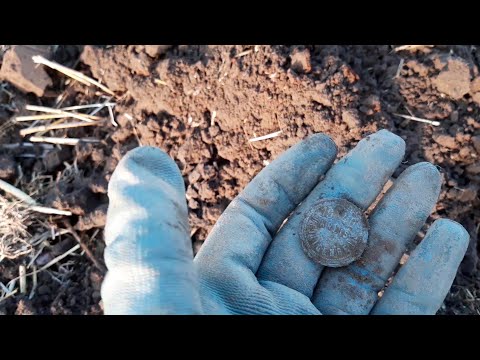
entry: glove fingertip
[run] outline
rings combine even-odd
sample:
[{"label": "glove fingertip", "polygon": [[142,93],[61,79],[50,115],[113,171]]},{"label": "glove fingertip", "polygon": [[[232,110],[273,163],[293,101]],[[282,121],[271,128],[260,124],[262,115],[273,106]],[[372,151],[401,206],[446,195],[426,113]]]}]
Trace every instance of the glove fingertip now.
[{"label": "glove fingertip", "polygon": [[466,229],[459,223],[453,220],[449,219],[437,219],[432,225],[435,229],[435,231],[442,233],[446,233],[450,235],[448,238],[450,245],[454,245],[464,254],[467,249],[469,244],[470,236]]},{"label": "glove fingertip", "polygon": [[128,152],[119,163],[116,170],[112,176],[111,183],[117,181],[117,177],[124,181],[128,176],[127,174],[135,176],[147,176],[151,175],[153,178],[162,180],[181,193],[185,193],[185,187],[184,182],[178,167],[174,161],[169,155],[159,148],[148,146],[141,147],[138,147]]}]

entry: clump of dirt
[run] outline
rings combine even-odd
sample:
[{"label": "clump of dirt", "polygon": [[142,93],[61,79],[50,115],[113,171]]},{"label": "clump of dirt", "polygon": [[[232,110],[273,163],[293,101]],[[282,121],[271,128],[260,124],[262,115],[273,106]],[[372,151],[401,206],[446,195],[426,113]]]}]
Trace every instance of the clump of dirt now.
[{"label": "clump of dirt", "polygon": [[6,51],[3,57],[0,70],[0,78],[9,81],[20,89],[26,92],[31,92],[39,96],[43,96],[46,88],[52,85],[52,81],[47,73],[42,67],[38,67],[32,60],[32,56],[41,54],[45,57],[49,57],[51,50],[51,46],[16,45]]},{"label": "clump of dirt", "polygon": [[[104,226],[108,182],[117,163],[128,151],[141,144],[160,147],[174,158],[185,179],[193,246],[197,252],[211,228],[228,204],[260,170],[287,148],[312,133],[323,132],[333,137],[342,156],[365,136],[384,127],[403,137],[407,144],[405,161],[395,173],[394,178],[409,165],[426,160],[440,166],[444,180],[440,199],[430,219],[449,217],[463,224],[471,233],[472,241],[455,286],[472,292],[480,286],[474,275],[478,272],[477,229],[480,218],[478,191],[480,184],[480,133],[479,110],[480,78],[478,72],[480,58],[473,48],[465,46],[443,46],[396,52],[389,46],[116,46],[107,48],[86,46],[81,56],[80,70],[100,80],[118,95],[115,113],[118,126],[57,130],[55,134],[100,139],[100,143],[81,143],[63,154],[56,150],[41,160],[16,158],[26,177],[35,169],[54,176],[75,160],[79,172],[77,176],[61,181],[44,198],[49,205],[74,212],[74,226],[86,240]],[[20,307],[46,313],[100,313],[99,297],[87,273],[93,269],[85,258],[77,259],[71,282],[62,289],[45,279],[49,287],[42,296],[43,302],[10,299],[7,313],[15,312]],[[466,297],[452,290],[441,313],[474,313],[479,306],[465,306]],[[94,93],[76,84],[68,87],[65,106],[94,102]],[[441,125],[436,127],[400,118],[397,113],[439,121]],[[98,258],[102,258],[104,243],[98,234],[90,244]],[[248,139],[282,130],[281,135],[268,140],[249,143]],[[87,295],[69,293],[70,289],[89,290]],[[58,93],[63,92],[62,82],[57,81]],[[9,277],[0,271],[0,280]],[[72,296],[78,296],[74,304],[70,304]],[[41,98],[45,105],[53,100]]]},{"label": "clump of dirt", "polygon": [[16,173],[16,164],[15,160],[12,156],[8,155],[0,155],[0,179],[6,180],[12,178]]},{"label": "clump of dirt", "polygon": [[[98,48],[86,47],[81,60],[89,66],[94,77],[102,77],[109,88],[126,94],[128,107],[118,107],[120,127],[110,136],[115,144],[112,153],[118,160],[124,152],[126,142],[128,148],[141,144],[161,147],[176,159],[186,181],[191,223],[195,241],[203,241],[214,223],[226,206],[264,165],[297,141],[315,132],[324,132],[332,135],[338,144],[343,147],[362,138],[364,134],[375,131],[389,120],[379,112],[381,106],[374,97],[367,99],[364,105],[360,103],[358,77],[348,64],[342,63],[333,56],[311,57],[309,48],[287,50],[281,47],[266,47],[242,57],[234,57],[244,51],[243,47],[210,46],[177,48],[156,59],[137,53],[136,47],[116,48],[106,51]],[[273,141],[258,142],[248,145],[248,139],[280,130],[282,134]],[[375,122],[369,122],[366,113],[376,118]],[[134,123],[125,119],[126,113],[134,118]],[[365,113],[358,114],[359,106]],[[344,136],[350,128],[349,137]],[[298,65],[291,67],[291,61]]]}]

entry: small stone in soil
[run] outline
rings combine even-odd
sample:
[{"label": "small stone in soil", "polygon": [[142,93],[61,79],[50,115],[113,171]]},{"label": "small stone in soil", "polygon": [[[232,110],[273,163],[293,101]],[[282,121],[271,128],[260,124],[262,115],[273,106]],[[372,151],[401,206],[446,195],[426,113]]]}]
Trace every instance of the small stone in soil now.
[{"label": "small stone in soil", "polygon": [[145,45],[145,50],[146,54],[153,58],[164,53],[170,48],[173,46],[171,45]]},{"label": "small stone in soil", "polygon": [[9,82],[22,91],[27,92],[31,92],[40,97],[43,96],[46,88],[52,85],[52,80],[46,72],[44,67],[36,64],[32,61],[32,56],[39,55],[46,57],[50,57],[50,47],[43,45],[15,45],[4,54],[2,66],[0,70],[0,78]]},{"label": "small stone in soil", "polygon": [[204,199],[214,199],[216,194],[214,190],[210,186],[207,182],[204,182],[200,184],[198,190],[199,195]]},{"label": "small stone in soil", "polygon": [[295,50],[291,56],[291,69],[298,73],[308,73],[312,70],[310,52],[307,48],[301,51]]},{"label": "small stone in soil", "polygon": [[476,135],[478,136],[473,136],[471,139],[473,145],[476,151],[480,154],[480,135]]},{"label": "small stone in soil", "polygon": [[456,100],[460,99],[470,91],[470,69],[468,64],[463,59],[452,57],[449,58],[447,67],[443,70],[440,73],[433,81],[434,86],[441,92]]},{"label": "small stone in soil", "polygon": [[473,201],[477,196],[477,189],[474,187],[470,187],[468,188],[462,190],[464,191],[460,191],[460,193],[457,199],[462,202],[463,202],[467,203]]},{"label": "small stone in soil", "polygon": [[433,137],[434,141],[438,144],[444,147],[451,149],[455,149],[457,146],[456,141],[454,137],[449,135],[438,135]]},{"label": "small stone in soil", "polygon": [[188,180],[190,184],[194,184],[195,183],[201,178],[201,174],[198,171],[194,170],[188,175]]},{"label": "small stone in soil", "polygon": [[92,211],[81,217],[77,223],[74,227],[76,230],[83,231],[90,230],[88,229],[103,227],[106,222],[106,217],[108,205],[106,204],[102,204]]},{"label": "small stone in soil", "polygon": [[357,128],[361,126],[361,120],[359,119],[359,115],[357,110],[355,109],[350,109],[342,112],[342,119],[348,126],[352,130]]},{"label": "small stone in soil", "polygon": [[189,199],[188,202],[188,207],[193,210],[197,209],[199,208],[199,204],[196,200],[192,199]]}]

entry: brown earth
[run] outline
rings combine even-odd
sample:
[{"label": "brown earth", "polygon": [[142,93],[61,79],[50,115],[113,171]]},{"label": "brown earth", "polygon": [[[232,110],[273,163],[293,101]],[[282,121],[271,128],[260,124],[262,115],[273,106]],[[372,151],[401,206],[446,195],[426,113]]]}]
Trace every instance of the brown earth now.
[{"label": "brown earth", "polygon": [[[100,80],[117,94],[115,113],[118,128],[112,125],[53,131],[54,136],[89,137],[100,139],[101,143],[81,143],[47,151],[44,157],[20,157],[27,151],[41,153],[37,145],[32,148],[0,149],[0,177],[13,182],[20,166],[24,177],[31,176],[33,172],[56,176],[75,160],[80,174],[65,181],[61,181],[39,200],[44,204],[73,212],[72,223],[98,260],[103,258],[103,230],[92,239],[95,229],[103,229],[108,199],[106,195],[108,181],[119,160],[129,150],[142,144],[160,147],[173,157],[184,175],[194,251],[198,250],[212,226],[228,204],[257,173],[284,150],[312,133],[323,132],[331,136],[339,147],[339,155],[343,155],[363,137],[384,127],[403,137],[407,144],[405,161],[395,174],[394,178],[409,165],[426,160],[438,165],[444,178],[440,199],[429,221],[441,217],[449,217],[463,224],[472,236],[471,244],[456,281],[440,312],[450,314],[479,313],[480,303],[475,294],[479,291],[477,242],[480,217],[478,191],[480,184],[480,79],[478,71],[480,59],[474,46],[437,46],[397,52],[390,46],[138,46],[62,47],[56,53],[56,60],[68,66],[74,66],[79,53],[83,49],[77,69]],[[39,274],[37,291],[31,300],[18,295],[0,303],[0,313],[69,314],[97,314],[102,312],[99,291],[103,273],[92,266],[87,257],[73,257],[73,269],[62,286],[43,273]],[[31,94],[25,95],[8,85],[8,91],[14,95],[19,114],[26,114],[24,104],[52,105],[56,96],[65,93],[64,106],[98,102],[97,92],[78,83],[65,84],[65,77],[48,70],[54,84],[48,90],[54,94],[38,98]],[[7,125],[13,109],[0,107],[1,144],[19,142],[18,125]],[[0,281],[5,283],[18,275],[18,266],[24,259],[0,261]],[[438,127],[397,117],[396,113],[439,121]],[[272,139],[250,143],[248,139],[281,130],[282,134]],[[53,246],[70,248],[63,240]],[[105,109],[100,114],[109,116]]]}]

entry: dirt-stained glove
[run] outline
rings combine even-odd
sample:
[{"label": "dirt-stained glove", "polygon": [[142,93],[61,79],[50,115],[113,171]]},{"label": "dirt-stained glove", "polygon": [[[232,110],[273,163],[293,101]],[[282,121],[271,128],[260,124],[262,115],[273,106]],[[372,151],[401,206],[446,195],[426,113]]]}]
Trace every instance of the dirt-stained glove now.
[{"label": "dirt-stained glove", "polygon": [[175,162],[160,149],[149,147],[135,148],[121,160],[109,183],[110,202],[105,233],[106,246],[105,259],[109,270],[102,288],[105,314],[435,314],[444,300],[468,245],[469,235],[462,226],[451,220],[437,220],[379,298],[378,292],[382,290],[408,246],[422,227],[437,201],[441,184],[440,174],[431,163],[418,163],[406,169],[395,182],[370,215],[368,244],[360,259],[343,268],[324,267],[307,256],[302,248],[298,229],[301,217],[294,214],[306,211],[321,198],[344,198],[363,210],[370,206],[401,162],[405,152],[405,143],[401,138],[384,129],[364,139],[348,154],[334,165],[337,149],[332,140],[323,134],[312,135],[291,148],[262,170],[230,204],[220,218],[194,260],[189,232],[184,182]]}]

